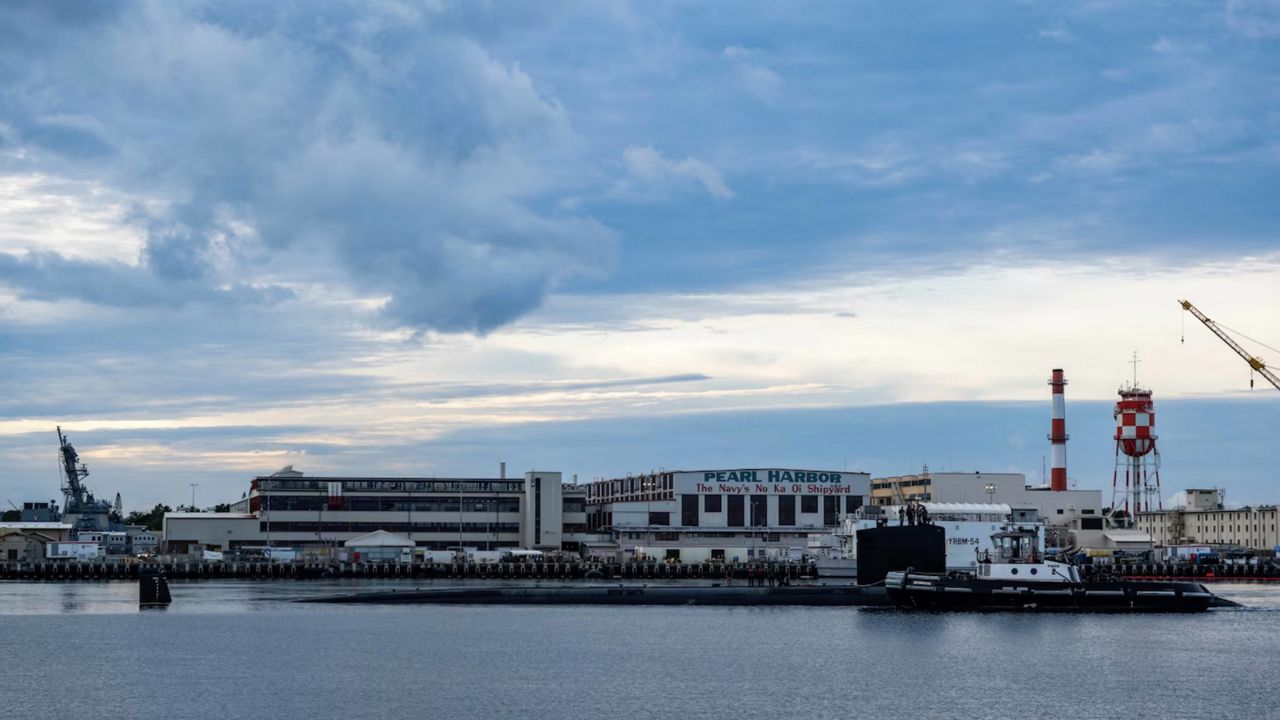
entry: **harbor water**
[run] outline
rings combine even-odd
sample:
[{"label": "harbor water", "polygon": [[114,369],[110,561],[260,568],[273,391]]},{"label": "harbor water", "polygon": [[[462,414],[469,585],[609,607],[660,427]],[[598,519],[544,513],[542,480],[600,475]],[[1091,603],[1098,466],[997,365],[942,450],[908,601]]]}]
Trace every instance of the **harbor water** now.
[{"label": "harbor water", "polygon": [[1048,718],[1230,718],[1275,716],[1270,688],[1280,658],[1280,586],[1217,583],[1212,590],[1249,607],[1189,615],[928,614],[866,608],[355,606],[295,604],[287,600],[302,595],[405,586],[401,583],[204,581],[173,583],[174,605],[164,610],[139,611],[134,583],[0,583],[0,634],[9,660],[0,717],[127,717],[136,719],[311,718],[807,718]]}]

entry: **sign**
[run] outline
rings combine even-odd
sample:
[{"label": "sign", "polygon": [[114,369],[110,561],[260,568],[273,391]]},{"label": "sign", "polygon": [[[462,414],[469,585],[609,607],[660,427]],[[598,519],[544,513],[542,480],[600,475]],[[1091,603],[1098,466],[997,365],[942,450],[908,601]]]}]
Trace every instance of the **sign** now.
[{"label": "sign", "polygon": [[813,471],[782,469],[740,469],[733,470],[674,473],[674,494],[713,495],[869,495],[869,476],[864,473],[849,473],[829,471]]}]

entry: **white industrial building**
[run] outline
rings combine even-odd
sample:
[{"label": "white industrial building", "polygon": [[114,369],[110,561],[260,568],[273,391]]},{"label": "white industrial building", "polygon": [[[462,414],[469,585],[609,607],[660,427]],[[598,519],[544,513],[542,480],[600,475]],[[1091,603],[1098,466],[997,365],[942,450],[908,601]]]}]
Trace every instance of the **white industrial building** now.
[{"label": "white industrial building", "polygon": [[585,492],[563,485],[560,472],[530,471],[520,478],[451,478],[311,477],[289,466],[277,473],[253,478],[247,497],[231,507],[235,512],[213,513],[170,512],[164,518],[164,550],[173,553],[190,553],[199,550],[233,551],[247,548],[280,547],[320,550],[342,546],[348,541],[380,530],[405,537],[418,548],[441,549],[464,547],[491,549],[520,547],[544,550],[577,549],[579,535],[586,529]]},{"label": "white industrial building", "polygon": [[1135,527],[1149,534],[1158,546],[1172,546],[1188,544],[1205,544],[1224,547],[1236,547],[1280,553],[1280,509],[1275,505],[1228,508],[1225,501],[1225,492],[1217,488],[1186,489],[1184,505],[1172,509],[1137,513],[1135,517]]},{"label": "white industrial building", "polygon": [[1028,486],[1022,473],[954,472],[931,472],[926,469],[922,473],[872,479],[871,484],[871,505],[894,506],[909,502],[970,503],[1001,503],[1011,507],[1011,519],[1016,522],[1039,522],[1044,524],[1046,546],[1053,548],[1083,547],[1118,549],[1136,551],[1150,548],[1152,539],[1145,531],[1112,527],[1104,516],[1101,490],[1053,490],[1048,486]]},{"label": "white industrial building", "polygon": [[776,468],[745,468],[725,470],[671,471],[588,483],[586,497],[588,530],[596,535],[586,552],[594,556],[623,560],[646,558],[692,562],[798,557],[805,552],[809,534],[835,528],[843,515],[858,510],[870,494],[868,473]]}]

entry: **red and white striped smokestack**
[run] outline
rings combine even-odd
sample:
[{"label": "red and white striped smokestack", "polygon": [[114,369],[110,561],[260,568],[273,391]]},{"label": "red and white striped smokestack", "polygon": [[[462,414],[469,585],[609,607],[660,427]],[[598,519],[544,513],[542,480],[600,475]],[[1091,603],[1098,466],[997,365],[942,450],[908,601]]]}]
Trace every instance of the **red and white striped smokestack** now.
[{"label": "red and white striped smokestack", "polygon": [[1066,444],[1068,437],[1065,427],[1065,404],[1064,389],[1067,382],[1061,369],[1054,369],[1049,383],[1052,388],[1052,398],[1053,408],[1050,434],[1048,438],[1051,442],[1051,467],[1050,488],[1054,491],[1067,491]]}]

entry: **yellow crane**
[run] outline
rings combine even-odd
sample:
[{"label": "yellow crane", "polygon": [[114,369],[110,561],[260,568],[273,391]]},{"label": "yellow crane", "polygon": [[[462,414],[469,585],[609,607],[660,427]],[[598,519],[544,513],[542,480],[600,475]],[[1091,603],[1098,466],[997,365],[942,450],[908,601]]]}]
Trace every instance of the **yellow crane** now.
[{"label": "yellow crane", "polygon": [[[1229,335],[1226,328],[1220,325],[1205,315],[1188,300],[1179,300],[1179,303],[1185,311],[1189,312],[1232,349],[1249,364],[1252,370],[1260,374],[1280,391],[1280,377],[1264,363],[1262,359],[1249,353]],[[1249,386],[1253,387],[1254,381],[1251,374]],[[1236,331],[1231,331],[1248,339],[1253,340]],[[1264,344],[1255,340],[1259,344]]]}]

